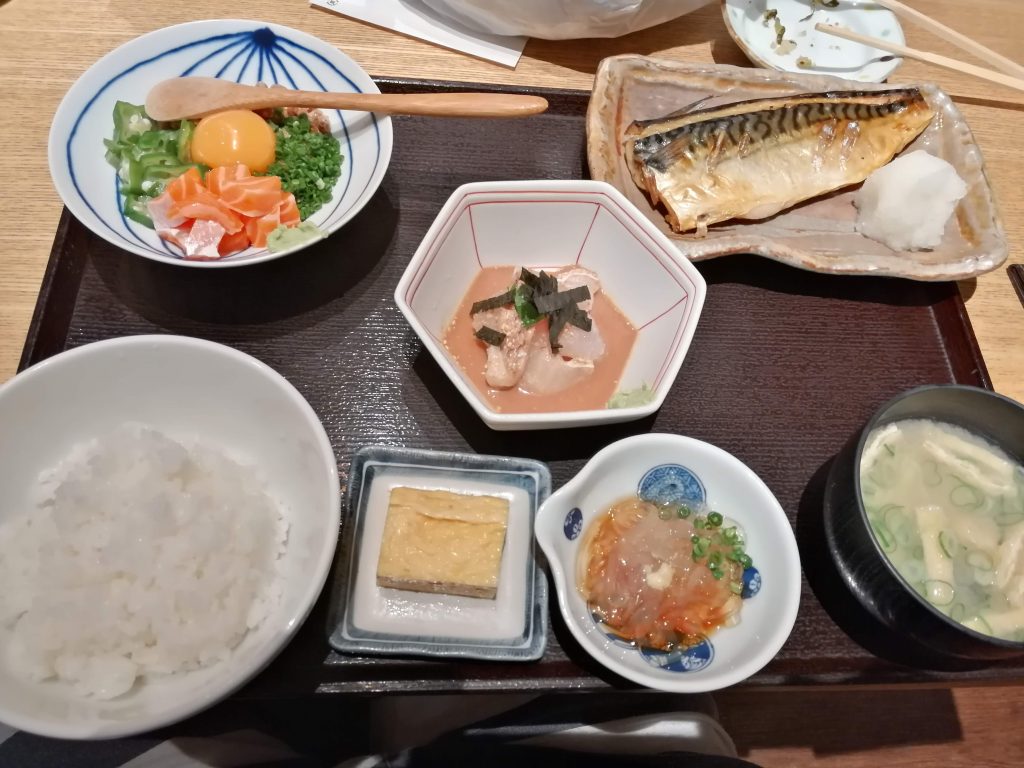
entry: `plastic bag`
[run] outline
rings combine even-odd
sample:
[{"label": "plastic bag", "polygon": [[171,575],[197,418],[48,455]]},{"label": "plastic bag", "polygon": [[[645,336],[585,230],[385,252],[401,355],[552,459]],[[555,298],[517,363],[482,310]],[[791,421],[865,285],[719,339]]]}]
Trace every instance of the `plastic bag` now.
[{"label": "plastic bag", "polygon": [[567,39],[597,37],[616,37],[659,24],[688,13],[707,4],[713,0],[422,0],[425,4],[437,12],[473,30],[501,35],[522,35],[546,39]]}]

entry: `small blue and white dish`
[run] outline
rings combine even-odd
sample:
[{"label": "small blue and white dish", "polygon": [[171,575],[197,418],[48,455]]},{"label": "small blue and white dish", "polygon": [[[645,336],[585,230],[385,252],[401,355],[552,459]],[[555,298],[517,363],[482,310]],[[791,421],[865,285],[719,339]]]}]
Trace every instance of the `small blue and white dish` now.
[{"label": "small blue and white dish", "polygon": [[[80,76],[64,97],[52,121],[48,147],[50,174],[65,205],[82,224],[115,246],[153,260],[197,268],[214,268],[252,264],[277,258],[306,246],[309,242],[278,253],[255,247],[217,261],[186,260],[151,230],[128,219],[121,210],[117,174],[104,158],[104,139],[112,137],[114,104],[119,100],[142,105],[151,86],[165,79],[182,76],[218,77],[246,84],[266,83],[306,90],[380,93],[377,87],[361,67],[337,48],[301,31],[278,25],[248,20],[204,20],[163,28],[131,40],[100,59]],[[392,127],[390,118],[365,112],[333,111],[325,113],[343,154],[341,173],[330,201],[308,219],[326,234],[331,234],[353,218],[373,196],[384,176],[392,151]]]},{"label": "small blue and white dish", "polygon": [[[668,692],[695,693],[716,690],[739,682],[758,671],[774,657],[790,634],[796,618],[801,587],[799,554],[792,528],[776,498],[751,469],[722,449],[692,438],[667,434],[644,434],[620,440],[597,453],[574,478],[543,503],[536,520],[536,535],[552,573],[560,609],[570,631],[587,652],[610,670],[638,684]],[[614,503],[638,495],[643,499],[662,503],[701,502],[736,522],[744,530],[746,549],[754,564],[744,570],[738,625],[721,628],[694,646],[669,652],[637,647],[614,634],[593,616],[579,588],[580,561],[589,525]]]},{"label": "small blue and white dish", "polygon": [[[536,660],[544,654],[547,630],[547,581],[535,555],[534,524],[538,509],[551,492],[550,472],[544,463],[526,459],[375,446],[360,448],[352,458],[328,625],[331,645],[340,652],[518,661]],[[376,586],[376,571],[391,489],[399,486],[504,497],[511,502],[497,593],[495,600],[389,589]]]}]

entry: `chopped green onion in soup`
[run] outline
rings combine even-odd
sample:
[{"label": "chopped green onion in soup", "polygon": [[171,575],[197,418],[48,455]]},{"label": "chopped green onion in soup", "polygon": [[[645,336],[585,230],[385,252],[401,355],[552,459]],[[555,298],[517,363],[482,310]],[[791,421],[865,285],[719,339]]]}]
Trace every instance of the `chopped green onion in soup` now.
[{"label": "chopped green onion in soup", "polygon": [[999,448],[958,426],[927,420],[903,420],[873,430],[865,444],[860,469],[862,495],[871,530],[881,550],[913,590],[937,610],[975,631],[1009,640],[1024,640],[1024,467]]}]

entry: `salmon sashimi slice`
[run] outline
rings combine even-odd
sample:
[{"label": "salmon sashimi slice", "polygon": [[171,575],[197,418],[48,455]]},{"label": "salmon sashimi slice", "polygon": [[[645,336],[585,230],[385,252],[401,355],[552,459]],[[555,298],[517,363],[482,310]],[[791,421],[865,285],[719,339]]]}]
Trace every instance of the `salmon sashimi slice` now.
[{"label": "salmon sashimi slice", "polygon": [[260,248],[266,247],[269,234],[280,225],[280,217],[276,208],[273,212],[259,218],[255,218],[249,219],[246,223],[246,231],[253,246]]},{"label": "salmon sashimi slice", "polygon": [[301,220],[300,213],[294,195],[289,192],[284,193],[279,206],[279,212],[281,224],[289,227],[298,225]]},{"label": "salmon sashimi slice", "polygon": [[169,195],[172,200],[176,202],[180,202],[207,190],[204,186],[198,169],[194,167],[190,167],[186,172],[173,179],[165,188],[165,193]]},{"label": "salmon sashimi slice", "polygon": [[203,187],[193,194],[169,207],[168,214],[172,216],[183,216],[190,218],[215,221],[221,225],[227,233],[232,234],[239,231],[243,226],[243,221],[217,197]]},{"label": "salmon sashimi slice", "polygon": [[196,168],[191,168],[170,182],[163,193],[148,204],[159,237],[179,247],[187,259],[214,260],[243,250],[251,246],[266,247],[269,234],[280,226],[292,227],[300,224],[301,217],[293,193],[282,191],[280,178],[275,176],[253,176],[245,165],[215,167],[207,172],[204,179]]},{"label": "salmon sashimi slice", "polygon": [[226,256],[244,250],[250,246],[250,240],[246,229],[244,227],[237,232],[232,234],[225,234],[218,245],[218,250],[221,256]]},{"label": "salmon sashimi slice", "polygon": [[188,221],[186,217],[182,216],[170,216],[169,211],[175,202],[166,190],[162,194],[148,203],[147,208],[154,225],[154,229],[158,231],[165,230],[172,230],[181,226]]},{"label": "salmon sashimi slice", "polygon": [[157,233],[160,238],[175,245],[183,252],[186,250],[185,241],[194,223],[192,220],[185,220],[184,224],[177,226],[157,229]]},{"label": "salmon sashimi slice", "polygon": [[231,180],[226,180],[221,183],[219,197],[224,205],[237,213],[247,217],[258,218],[276,211],[282,199],[281,181],[277,176],[265,176]]},{"label": "salmon sashimi slice", "polygon": [[226,232],[223,227],[215,221],[196,220],[184,242],[185,258],[192,260],[217,260],[222,257],[219,251],[219,245]]},{"label": "salmon sashimi slice", "polygon": [[206,187],[215,195],[220,196],[222,188],[225,182],[235,181],[251,177],[251,173],[248,167],[242,164],[231,166],[219,166],[208,171],[205,178]]}]

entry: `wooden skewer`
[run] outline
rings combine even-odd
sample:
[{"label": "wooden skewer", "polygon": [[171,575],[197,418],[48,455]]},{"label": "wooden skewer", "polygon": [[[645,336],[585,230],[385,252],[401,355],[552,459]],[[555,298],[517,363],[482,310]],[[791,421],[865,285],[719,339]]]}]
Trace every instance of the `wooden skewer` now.
[{"label": "wooden skewer", "polygon": [[874,4],[887,8],[896,14],[907,18],[926,30],[966,51],[1006,73],[1016,77],[1024,78],[1024,66],[988,48],[955,30],[908,6],[898,0],[873,0]]},{"label": "wooden skewer", "polygon": [[945,68],[991,81],[1019,90],[1024,91],[1024,79],[1015,77],[937,54],[910,48],[880,39],[858,33],[841,26],[817,23],[814,28],[821,32],[856,42],[907,58],[920,60]]}]

